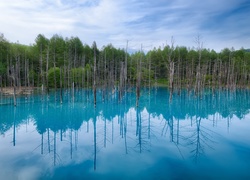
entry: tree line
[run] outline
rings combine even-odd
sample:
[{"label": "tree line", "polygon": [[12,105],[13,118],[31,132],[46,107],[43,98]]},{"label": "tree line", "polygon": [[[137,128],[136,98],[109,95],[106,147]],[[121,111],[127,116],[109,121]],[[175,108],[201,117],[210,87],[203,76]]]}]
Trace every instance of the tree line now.
[{"label": "tree line", "polygon": [[77,37],[64,38],[56,33],[49,39],[40,33],[36,38],[34,44],[30,45],[24,45],[17,43],[11,43],[2,34],[0,37],[0,87],[16,86],[17,88],[22,86],[26,87],[59,88],[102,88],[106,90],[112,89],[118,87],[121,96],[124,93],[125,89],[130,87],[135,86],[138,92],[141,86],[167,85],[172,93],[175,90],[179,91],[184,88],[195,91],[198,95],[204,88],[208,87],[212,89],[219,88],[235,89],[237,87],[245,88],[250,86],[250,54],[249,50],[242,49],[238,50],[225,48],[219,52],[209,49],[203,48],[200,37],[196,37],[196,47],[190,48],[182,46],[176,46],[173,37],[170,43],[163,47],[155,48],[146,52],[143,49],[143,44],[138,52],[128,53],[128,41],[125,49],[115,48],[111,43],[98,49],[95,42],[90,46],[84,43]]}]

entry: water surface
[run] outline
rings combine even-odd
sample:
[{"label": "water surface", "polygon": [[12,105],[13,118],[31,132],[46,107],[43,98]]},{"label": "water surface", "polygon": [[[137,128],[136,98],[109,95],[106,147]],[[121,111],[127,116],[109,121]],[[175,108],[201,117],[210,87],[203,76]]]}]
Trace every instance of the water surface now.
[{"label": "water surface", "polygon": [[108,94],[98,91],[98,98],[96,108],[94,105],[91,90],[75,90],[74,99],[71,91],[63,91],[63,104],[60,103],[60,93],[51,92],[48,96],[33,95],[28,97],[19,97],[17,107],[13,107],[11,97],[1,97],[0,102],[0,171],[1,179],[205,179],[250,179],[250,92],[246,90],[226,91],[215,91],[214,95],[211,91],[205,91],[202,97],[197,98],[194,94],[183,91],[179,94],[174,92],[173,99],[170,103],[168,89],[159,88],[149,90],[143,88],[139,102],[139,107],[135,107],[136,99],[133,91],[127,92],[121,100],[118,93]]}]

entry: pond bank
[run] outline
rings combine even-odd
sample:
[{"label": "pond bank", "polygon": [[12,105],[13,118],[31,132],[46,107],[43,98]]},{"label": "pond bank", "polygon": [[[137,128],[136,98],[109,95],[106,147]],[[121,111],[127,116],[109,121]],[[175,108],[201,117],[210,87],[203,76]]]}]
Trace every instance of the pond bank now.
[{"label": "pond bank", "polygon": [[[16,95],[29,95],[33,93],[35,88],[33,87],[17,87],[16,90]],[[2,87],[4,88],[0,88],[0,94],[7,95],[13,95],[14,93],[14,88],[12,87]]]}]

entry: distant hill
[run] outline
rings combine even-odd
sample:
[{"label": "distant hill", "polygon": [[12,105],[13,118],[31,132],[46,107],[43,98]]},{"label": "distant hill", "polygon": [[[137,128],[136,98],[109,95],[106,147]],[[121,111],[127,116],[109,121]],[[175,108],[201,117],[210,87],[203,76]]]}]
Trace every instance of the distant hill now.
[{"label": "distant hill", "polygon": [[250,52],[250,49],[244,49],[245,52]]}]

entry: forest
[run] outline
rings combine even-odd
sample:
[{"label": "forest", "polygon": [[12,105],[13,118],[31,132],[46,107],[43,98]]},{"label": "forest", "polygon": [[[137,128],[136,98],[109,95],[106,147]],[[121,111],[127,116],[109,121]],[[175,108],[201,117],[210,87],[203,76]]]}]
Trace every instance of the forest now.
[{"label": "forest", "polygon": [[167,86],[171,92],[185,89],[199,93],[205,88],[224,88],[228,89],[243,88],[250,88],[250,50],[244,49],[236,50],[233,48],[225,48],[219,52],[204,48],[199,36],[197,37],[193,48],[175,45],[173,37],[170,42],[163,47],[156,47],[146,52],[143,49],[143,44],[140,51],[128,53],[128,41],[125,49],[115,48],[111,43],[98,49],[95,40],[91,46],[83,43],[78,37],[65,38],[57,34],[54,35],[49,39],[40,33],[36,38],[34,44],[29,45],[25,45],[9,42],[2,33],[0,36],[0,85],[1,89],[5,87],[41,87],[45,89],[70,88],[101,88],[107,90],[117,88],[121,94],[128,88],[135,86],[139,94],[140,87]]}]

